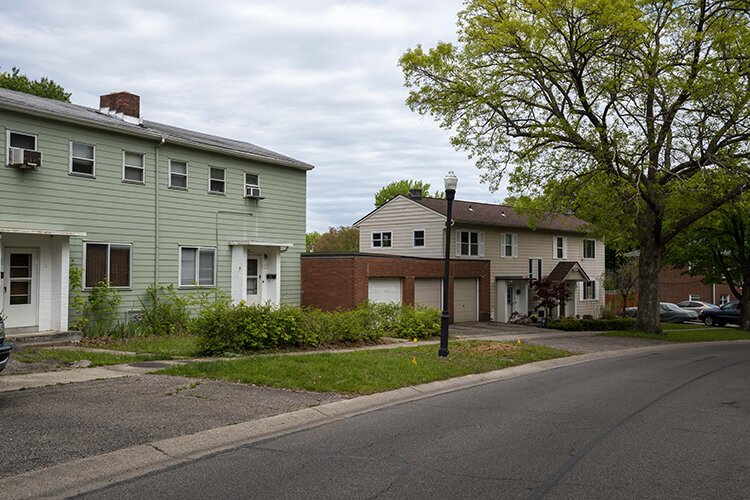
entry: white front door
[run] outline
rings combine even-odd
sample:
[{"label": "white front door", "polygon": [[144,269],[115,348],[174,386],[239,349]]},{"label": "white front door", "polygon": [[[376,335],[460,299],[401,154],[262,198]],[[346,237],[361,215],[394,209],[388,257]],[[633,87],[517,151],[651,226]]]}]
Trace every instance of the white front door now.
[{"label": "white front door", "polygon": [[263,282],[262,277],[262,266],[261,255],[249,254],[248,253],[246,267],[247,271],[246,276],[246,302],[249,304],[262,304],[262,286]]},{"label": "white front door", "polygon": [[28,327],[38,325],[39,304],[38,291],[38,278],[39,274],[38,249],[18,248],[6,248],[3,260],[4,264],[3,281],[4,292],[3,309],[6,317],[5,323],[6,327]]}]

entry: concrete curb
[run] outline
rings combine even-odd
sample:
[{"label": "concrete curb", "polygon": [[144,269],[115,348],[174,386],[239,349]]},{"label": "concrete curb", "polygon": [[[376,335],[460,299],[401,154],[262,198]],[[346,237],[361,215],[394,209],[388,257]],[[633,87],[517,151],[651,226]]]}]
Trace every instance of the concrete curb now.
[{"label": "concrete curb", "polygon": [[[64,498],[91,491],[152,472],[251,443],[311,428],[369,412],[446,393],[588,362],[695,346],[691,343],[661,345],[586,354],[538,362],[480,374],[476,374],[339,401],[296,411],[154,442],[32,471],[2,479],[3,493],[12,499],[37,498]],[[736,340],[716,343],[734,344]]]}]

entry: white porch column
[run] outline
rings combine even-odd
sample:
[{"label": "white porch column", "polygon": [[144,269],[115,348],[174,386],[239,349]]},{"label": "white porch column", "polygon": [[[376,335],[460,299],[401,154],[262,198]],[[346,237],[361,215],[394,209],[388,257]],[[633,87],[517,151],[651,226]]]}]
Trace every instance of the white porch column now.
[{"label": "white porch column", "polygon": [[231,271],[231,295],[232,303],[236,305],[241,301],[246,299],[246,246],[235,245],[231,247],[231,260],[232,264]]}]

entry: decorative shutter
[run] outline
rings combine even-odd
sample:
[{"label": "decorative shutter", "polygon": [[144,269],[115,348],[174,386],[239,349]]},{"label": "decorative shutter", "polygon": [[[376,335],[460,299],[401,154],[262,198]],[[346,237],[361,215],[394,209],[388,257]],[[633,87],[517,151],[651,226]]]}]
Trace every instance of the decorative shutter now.
[{"label": "decorative shutter", "polygon": [[579,296],[581,301],[583,301],[585,298],[585,294],[586,282],[581,282],[576,284],[577,288],[580,284],[579,290],[580,290]]},{"label": "decorative shutter", "polygon": [[512,257],[517,259],[518,255],[518,235],[513,233],[512,238]]},{"label": "decorative shutter", "polygon": [[538,262],[538,278],[541,279],[542,279],[543,275],[543,259],[540,258]]},{"label": "decorative shutter", "polygon": [[500,238],[500,256],[502,257],[506,257],[505,252],[505,245],[506,233],[501,233]]},{"label": "decorative shutter", "polygon": [[592,281],[592,290],[593,294],[592,299],[597,300],[598,300],[598,290],[597,281]]},{"label": "decorative shutter", "polygon": [[479,257],[484,257],[485,247],[484,231],[480,231],[478,234],[479,252]]}]

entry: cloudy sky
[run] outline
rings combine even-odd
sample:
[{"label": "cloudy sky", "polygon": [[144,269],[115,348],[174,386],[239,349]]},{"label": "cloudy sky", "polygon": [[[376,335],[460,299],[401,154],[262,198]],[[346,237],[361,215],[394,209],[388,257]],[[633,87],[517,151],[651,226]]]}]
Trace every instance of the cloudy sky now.
[{"label": "cloudy sky", "polygon": [[463,152],[457,152],[448,144],[449,133],[439,128],[433,120],[410,111],[404,104],[407,94],[397,60],[404,51],[420,43],[431,48],[438,40],[455,41],[455,23],[461,0],[395,0],[350,2],[333,0],[134,1],[3,0],[0,6],[0,66],[5,71],[16,65],[31,78],[50,77],[69,91],[74,103],[97,108],[99,95],[123,89],[141,95],[141,115],[146,119],[250,142],[315,165],[308,178],[308,230],[324,231],[331,226],[349,225],[371,210],[374,192],[390,181],[408,178],[423,180],[442,190],[443,177],[450,168],[459,176],[458,198],[499,203],[507,193],[492,193],[479,180],[480,173]]}]

